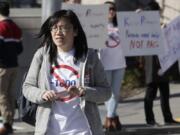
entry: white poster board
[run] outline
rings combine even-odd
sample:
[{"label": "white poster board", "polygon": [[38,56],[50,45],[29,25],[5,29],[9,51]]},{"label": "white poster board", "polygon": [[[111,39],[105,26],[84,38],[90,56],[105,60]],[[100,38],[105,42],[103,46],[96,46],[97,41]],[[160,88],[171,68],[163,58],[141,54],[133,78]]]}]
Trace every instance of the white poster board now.
[{"label": "white poster board", "polygon": [[161,71],[164,72],[176,62],[180,57],[180,16],[178,16],[178,17],[171,21],[162,31],[164,39],[164,43],[165,51],[162,55],[160,54],[158,55],[161,67]]},{"label": "white poster board", "polygon": [[134,56],[151,55],[155,55],[163,52],[163,48],[161,31],[160,24],[160,19],[159,12],[155,11],[143,11],[138,13],[134,12],[118,12],[117,15],[120,32],[120,35],[122,42],[124,54],[126,56]]},{"label": "white poster board", "polygon": [[86,34],[88,45],[88,47],[99,49],[97,48],[104,48],[105,46],[105,42],[107,39],[107,33],[108,15],[108,5],[103,4],[101,5],[89,5],[71,4],[67,4],[63,3],[62,5],[62,9],[70,9],[74,11],[77,15],[79,18],[84,30]]}]

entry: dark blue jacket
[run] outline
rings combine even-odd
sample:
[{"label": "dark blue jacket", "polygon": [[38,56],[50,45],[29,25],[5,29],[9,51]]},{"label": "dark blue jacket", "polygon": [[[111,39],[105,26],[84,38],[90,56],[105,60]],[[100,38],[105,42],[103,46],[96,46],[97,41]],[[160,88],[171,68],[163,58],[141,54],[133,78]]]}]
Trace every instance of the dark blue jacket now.
[{"label": "dark blue jacket", "polygon": [[17,67],[18,65],[18,58],[17,58],[19,54],[23,51],[22,40],[21,42],[22,37],[22,33],[20,28],[11,20],[10,19],[6,19],[2,21],[0,21],[0,68],[6,68]]}]

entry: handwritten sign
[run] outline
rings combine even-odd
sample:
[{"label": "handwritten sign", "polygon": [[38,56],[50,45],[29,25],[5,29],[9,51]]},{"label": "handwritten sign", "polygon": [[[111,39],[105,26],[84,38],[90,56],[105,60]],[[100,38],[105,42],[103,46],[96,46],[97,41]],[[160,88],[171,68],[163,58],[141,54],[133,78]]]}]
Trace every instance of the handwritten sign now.
[{"label": "handwritten sign", "polygon": [[158,12],[156,11],[143,11],[139,13],[133,12],[118,12],[117,15],[120,32],[121,37],[122,41],[123,49],[126,57],[127,56],[134,56],[149,55],[153,55],[158,54],[163,52],[163,48],[161,31],[160,24],[160,17]]},{"label": "handwritten sign", "polygon": [[77,15],[79,18],[87,37],[88,45],[89,47],[98,49],[99,48],[104,48],[105,46],[105,42],[107,39],[107,34],[108,14],[108,6],[104,4],[102,5],[88,5],[70,4],[64,4],[66,3],[62,4],[62,9],[70,9],[74,11]]},{"label": "handwritten sign", "polygon": [[173,20],[162,30],[164,41],[165,50],[163,54],[159,54],[159,59],[161,67],[162,72],[164,72],[176,62],[180,57],[180,16],[179,16]]}]

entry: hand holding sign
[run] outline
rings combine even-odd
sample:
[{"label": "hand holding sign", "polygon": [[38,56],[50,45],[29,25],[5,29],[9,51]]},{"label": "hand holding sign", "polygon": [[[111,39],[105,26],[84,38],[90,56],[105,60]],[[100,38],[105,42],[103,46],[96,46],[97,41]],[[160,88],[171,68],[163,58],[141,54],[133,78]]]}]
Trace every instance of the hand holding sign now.
[{"label": "hand holding sign", "polygon": [[42,96],[42,99],[46,101],[54,101],[56,99],[56,95],[55,91],[51,90],[48,90],[44,92]]},{"label": "hand holding sign", "polygon": [[80,96],[80,97],[84,95],[85,93],[85,92],[84,88],[80,86],[78,87],[74,86],[70,86],[67,90],[68,93],[72,96]]}]

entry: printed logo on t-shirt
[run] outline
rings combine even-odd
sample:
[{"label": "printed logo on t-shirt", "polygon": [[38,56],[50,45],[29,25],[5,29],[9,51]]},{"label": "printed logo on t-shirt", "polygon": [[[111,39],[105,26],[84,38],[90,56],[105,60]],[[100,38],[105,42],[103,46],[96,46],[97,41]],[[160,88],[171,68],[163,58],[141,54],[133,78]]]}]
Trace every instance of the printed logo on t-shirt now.
[{"label": "printed logo on t-shirt", "polygon": [[79,74],[77,70],[72,67],[68,65],[56,65],[58,66],[53,66],[52,69],[51,73],[52,77],[51,84],[55,89],[56,93],[58,96],[58,100],[63,101],[68,101],[78,96],[71,96],[67,93],[67,89],[71,86],[78,86],[79,80]]},{"label": "printed logo on t-shirt", "polygon": [[119,32],[117,28],[108,28],[108,39],[105,44],[106,44],[106,47],[110,48],[114,48],[118,46],[119,44],[120,46],[120,43]]}]

